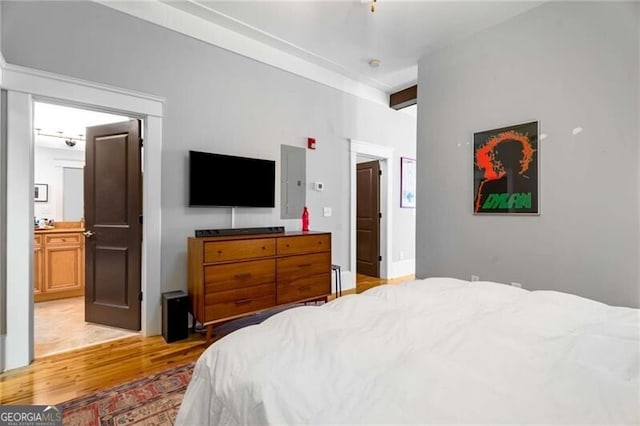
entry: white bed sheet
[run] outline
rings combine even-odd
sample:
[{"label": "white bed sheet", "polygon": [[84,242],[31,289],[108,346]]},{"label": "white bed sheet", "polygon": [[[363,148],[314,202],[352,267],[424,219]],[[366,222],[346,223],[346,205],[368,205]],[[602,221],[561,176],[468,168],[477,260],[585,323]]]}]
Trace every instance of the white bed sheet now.
[{"label": "white bed sheet", "polygon": [[398,285],[379,286],[362,294],[343,297],[324,305],[294,308],[278,314],[257,325],[238,330],[213,344],[199,359],[177,418],[177,424],[191,425],[312,424],[640,424],[640,310],[610,306],[584,298],[552,291],[528,291],[497,283],[463,281],[450,278],[431,278]]}]

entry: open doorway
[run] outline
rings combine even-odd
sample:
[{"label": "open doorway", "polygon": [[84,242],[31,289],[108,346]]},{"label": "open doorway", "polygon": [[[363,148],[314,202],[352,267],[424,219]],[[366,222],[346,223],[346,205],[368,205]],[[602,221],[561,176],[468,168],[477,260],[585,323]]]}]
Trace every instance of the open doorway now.
[{"label": "open doorway", "polygon": [[[34,101],[33,112],[34,154],[34,311],[34,358],[119,338],[139,334],[134,331],[114,327],[96,323],[85,321],[89,304],[96,299],[94,280],[97,272],[103,277],[102,281],[114,279],[112,268],[97,270],[90,261],[87,269],[87,261],[95,258],[95,249],[87,239],[91,237],[85,220],[87,203],[96,203],[92,193],[96,187],[94,181],[85,189],[86,174],[84,170],[96,168],[95,164],[87,164],[87,152],[92,153],[92,133],[116,123],[126,124],[132,122],[129,117]],[[117,290],[111,294],[101,294],[102,298],[118,298]],[[93,157],[109,155],[102,150],[100,155],[94,148]],[[117,163],[119,159],[111,158],[106,164]],[[118,132],[109,131],[108,136],[113,138]],[[140,323],[140,312],[138,308],[137,329]],[[132,120],[139,129],[138,120]],[[87,278],[87,272],[94,274]],[[141,150],[136,141],[136,149]],[[141,181],[136,186],[141,189]]]},{"label": "open doorway", "polygon": [[[379,192],[379,210],[371,206],[372,216],[378,210],[378,218],[379,237],[373,241],[379,245],[377,262],[379,278],[390,278],[391,271],[392,236],[391,232],[392,214],[392,202],[391,197],[393,185],[393,170],[394,148],[351,139],[350,144],[350,168],[351,180],[350,213],[350,269],[353,273],[354,285],[358,293],[367,289],[358,285],[359,277],[370,278],[366,276],[357,274],[358,253],[358,239],[358,223],[357,203],[358,193],[357,189],[358,173],[358,164],[367,162],[378,165],[379,169],[378,177],[379,189],[373,192]],[[379,283],[381,281],[374,278],[373,282]]]},{"label": "open doorway", "polygon": [[6,282],[12,283],[6,287],[5,333],[4,340],[0,335],[0,362],[4,360],[3,370],[10,370],[28,365],[34,358],[33,248],[34,240],[33,104],[34,100],[77,106],[81,108],[115,113],[144,120],[144,157],[143,204],[144,208],[141,287],[143,292],[141,329],[145,336],[159,335],[161,331],[161,309],[160,305],[162,274],[157,262],[161,257],[162,226],[161,215],[162,200],[157,190],[161,185],[162,177],[163,113],[165,99],[161,97],[42,71],[0,63],[2,86],[2,111],[6,111],[4,123],[13,123],[1,132],[6,140],[5,159],[5,187],[0,200],[6,205],[6,234],[4,239],[6,258],[1,259],[6,272]]}]

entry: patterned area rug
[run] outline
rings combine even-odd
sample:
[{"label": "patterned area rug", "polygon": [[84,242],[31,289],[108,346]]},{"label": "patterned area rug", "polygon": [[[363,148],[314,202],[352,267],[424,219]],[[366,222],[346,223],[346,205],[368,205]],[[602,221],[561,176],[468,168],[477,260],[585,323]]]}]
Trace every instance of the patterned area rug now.
[{"label": "patterned area rug", "polygon": [[192,375],[194,362],[144,378],[135,380],[113,388],[68,401],[62,404],[64,425],[100,426],[105,425],[109,426],[136,425],[142,426],[173,425],[185,392]]},{"label": "patterned area rug", "polygon": [[[195,363],[191,363],[144,378],[131,381],[113,388],[71,400],[61,404],[63,409],[63,424],[77,426],[125,426],[129,425],[146,426],[156,426],[173,425],[188,384],[191,378]],[[257,324],[276,313],[303,305],[300,304],[268,311],[235,320],[214,328],[214,341],[238,329],[251,325]]]}]

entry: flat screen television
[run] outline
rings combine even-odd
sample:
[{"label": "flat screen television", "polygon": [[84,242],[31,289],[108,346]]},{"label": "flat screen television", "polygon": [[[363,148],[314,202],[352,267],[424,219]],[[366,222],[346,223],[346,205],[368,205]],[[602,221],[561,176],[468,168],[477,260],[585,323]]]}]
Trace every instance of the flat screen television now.
[{"label": "flat screen television", "polygon": [[189,151],[189,206],[218,206],[241,207],[275,207],[275,161],[210,153],[194,151]]}]

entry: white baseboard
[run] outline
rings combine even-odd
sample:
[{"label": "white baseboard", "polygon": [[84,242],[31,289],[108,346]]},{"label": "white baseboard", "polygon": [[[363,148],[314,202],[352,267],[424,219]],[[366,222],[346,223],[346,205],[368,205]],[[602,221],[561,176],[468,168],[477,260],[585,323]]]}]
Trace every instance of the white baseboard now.
[{"label": "white baseboard", "polygon": [[[415,274],[415,259],[408,259],[391,263],[391,270],[388,278],[390,279]],[[342,291],[356,288],[356,278],[355,273],[347,270],[342,270],[341,275],[342,286]],[[335,292],[336,288],[335,283],[335,272],[332,272],[332,292]]]},{"label": "white baseboard", "polygon": [[396,278],[404,276],[411,275],[415,274],[415,259],[407,259],[401,261],[393,262],[391,265],[391,270],[389,274],[389,278]]},{"label": "white baseboard", "polygon": [[[343,270],[341,272],[341,290],[343,291],[356,288],[356,284],[355,275],[351,271]],[[336,291],[335,274],[332,270],[332,292],[335,293]]]}]

